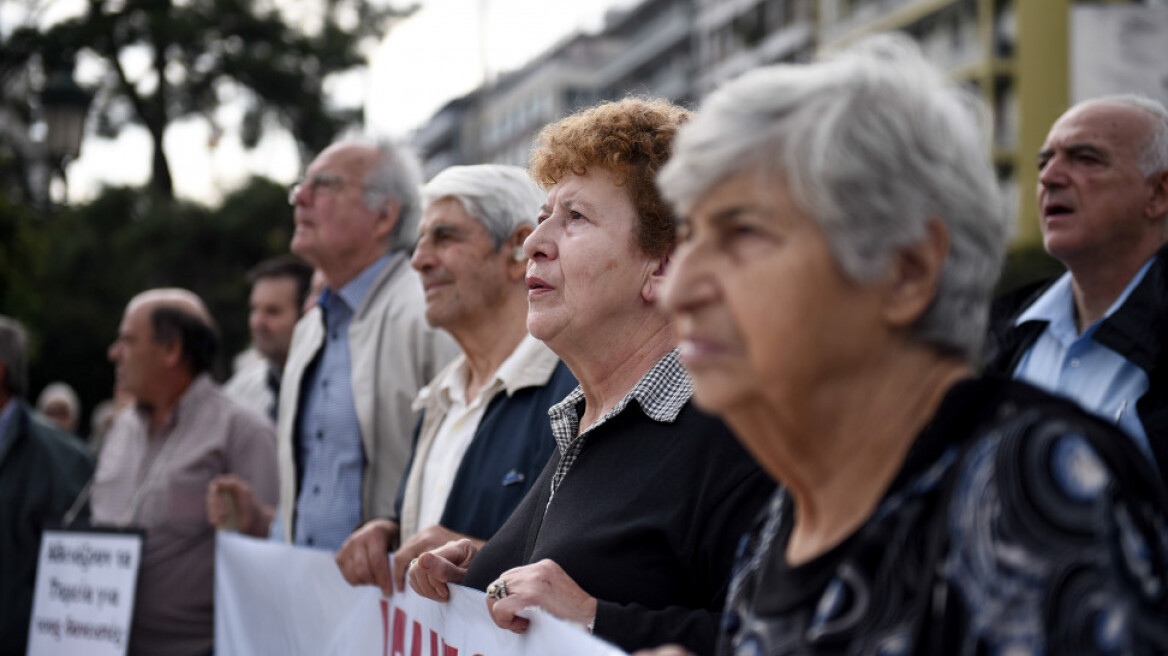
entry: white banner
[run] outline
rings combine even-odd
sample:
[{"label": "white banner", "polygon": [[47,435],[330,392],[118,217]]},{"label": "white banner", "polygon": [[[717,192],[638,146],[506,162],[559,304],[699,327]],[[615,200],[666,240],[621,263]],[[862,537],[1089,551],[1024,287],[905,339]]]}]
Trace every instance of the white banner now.
[{"label": "white banner", "polygon": [[90,656],[121,656],[126,653],[143,543],[142,532],[46,530],[43,535],[38,563],[27,651],[28,656],[65,656],[79,654]]},{"label": "white banner", "polygon": [[459,656],[622,656],[624,652],[584,632],[579,628],[538,611],[531,610],[529,631],[521,635],[497,627],[490,618],[481,592],[452,585],[450,602],[435,603],[408,591],[385,599],[374,586],[353,587],[345,582],[330,554],[222,532],[217,537],[215,577],[215,656],[256,656],[272,654],[315,656]]}]

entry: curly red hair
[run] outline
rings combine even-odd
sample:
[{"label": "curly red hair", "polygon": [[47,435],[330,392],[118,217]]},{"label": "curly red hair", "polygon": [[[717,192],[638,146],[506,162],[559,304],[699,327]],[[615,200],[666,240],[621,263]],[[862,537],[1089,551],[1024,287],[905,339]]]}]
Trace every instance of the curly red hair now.
[{"label": "curly red hair", "polygon": [[672,154],[672,142],[680,126],[691,117],[690,111],[664,100],[628,99],[605,103],[582,110],[542,129],[530,161],[530,175],[545,189],[551,187],[566,175],[584,175],[590,167],[602,167],[614,173],[618,184],[627,188],[638,219],[635,236],[641,249],[651,257],[663,257],[670,251],[677,237],[672,209],[662,198],[655,184],[656,175]]}]

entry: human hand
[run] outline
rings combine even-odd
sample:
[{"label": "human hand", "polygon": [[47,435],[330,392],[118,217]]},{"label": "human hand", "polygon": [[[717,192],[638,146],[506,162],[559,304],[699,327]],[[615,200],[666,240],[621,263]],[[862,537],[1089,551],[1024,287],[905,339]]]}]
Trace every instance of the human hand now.
[{"label": "human hand", "polygon": [[487,597],[488,609],[494,622],[500,627],[519,633],[526,632],[529,620],[516,615],[523,609],[534,606],[558,618],[583,626],[592,624],[597,614],[597,600],[582,589],[553,560],[545,559],[536,563],[506,571],[497,580],[505,583],[506,595],[500,598]]},{"label": "human hand", "polygon": [[249,484],[234,474],[226,474],[215,477],[208,485],[206,504],[208,522],[217,529],[237,530],[242,533],[258,537],[265,537],[274,515],[274,508],[265,506],[257,500]]},{"label": "human hand", "polygon": [[403,543],[394,554],[392,580],[397,591],[404,591],[406,572],[414,558],[427,551],[433,550],[455,540],[466,539],[470,540],[474,546],[476,551],[482,546],[483,542],[455,532],[439,525],[434,525],[424,529],[412,536]]},{"label": "human hand", "polygon": [[633,656],[693,656],[690,652],[677,645],[666,645],[654,649],[640,650],[631,655]]},{"label": "human hand", "polygon": [[336,555],[335,560],[347,582],[354,586],[370,584],[377,585],[386,596],[391,596],[393,591],[388,553],[397,543],[399,535],[399,527],[397,523],[387,519],[374,519],[361,526],[347,538]]},{"label": "human hand", "polygon": [[421,553],[416,559],[409,563],[407,573],[411,587],[420,595],[436,601],[446,601],[449,597],[448,583],[461,584],[465,579],[467,569],[477,553],[478,548],[471,539],[460,539],[446,544],[440,548]]}]

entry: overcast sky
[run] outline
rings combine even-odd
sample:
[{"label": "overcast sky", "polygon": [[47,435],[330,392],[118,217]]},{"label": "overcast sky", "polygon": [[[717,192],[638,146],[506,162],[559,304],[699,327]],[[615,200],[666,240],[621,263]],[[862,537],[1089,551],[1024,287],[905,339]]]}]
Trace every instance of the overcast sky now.
[{"label": "overcast sky", "polygon": [[[610,8],[631,6],[637,0],[421,0],[421,10],[395,26],[372,55],[367,74],[337,80],[330,91],[342,105],[365,105],[367,126],[370,133],[402,136],[421,124],[447,101],[477,87],[485,76],[518,68],[576,29],[597,30],[602,26],[604,13]],[[177,123],[168,131],[165,144],[178,196],[213,205],[251,173],[261,174],[289,183],[301,172],[294,144],[288,135],[270,134],[255,151],[243,150],[231,128],[241,119],[239,108],[225,107],[216,118],[228,130],[212,149],[210,127],[201,119]],[[87,139],[80,158],[69,166],[69,196],[82,201],[95,195],[102,184],[144,184],[150,169],[149,138],[143,129],[124,130],[117,140]],[[84,0],[57,0],[51,4],[52,14],[67,14],[73,5],[84,6]],[[82,61],[76,76],[85,84],[87,68]],[[0,12],[0,20],[10,29],[13,15]]]}]

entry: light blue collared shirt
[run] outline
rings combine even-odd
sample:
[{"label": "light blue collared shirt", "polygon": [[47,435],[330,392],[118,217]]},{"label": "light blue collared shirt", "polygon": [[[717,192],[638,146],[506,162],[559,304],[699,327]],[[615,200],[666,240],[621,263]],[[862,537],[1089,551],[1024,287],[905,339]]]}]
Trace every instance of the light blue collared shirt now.
[{"label": "light blue collared shirt", "polygon": [[1080,336],[1077,332],[1070,272],[1061,277],[1024,312],[1016,319],[1015,326],[1030,321],[1047,321],[1047,325],[1034,344],[1021,359],[1014,372],[1014,376],[1048,391],[1068,397],[1086,409],[1115,424],[1132,438],[1135,444],[1154,462],[1148,438],[1136,412],[1136,402],[1149,388],[1149,379],[1144,371],[1118,353],[1096,342],[1093,337],[1101,322],[1119,309],[1142,279],[1154,261],[1154,256],[1139,270],[1119,297],[1100,320],[1087,327]]},{"label": "light blue collared shirt", "polygon": [[366,461],[354,401],[348,333],[353,316],[375,280],[397,255],[386,254],[338,291],[327,289],[321,294],[320,303],[325,331],[324,344],[315,367],[308,378],[296,436],[301,475],[297,499],[293,536],[294,544],[336,551],[361,521],[362,478]]}]

